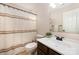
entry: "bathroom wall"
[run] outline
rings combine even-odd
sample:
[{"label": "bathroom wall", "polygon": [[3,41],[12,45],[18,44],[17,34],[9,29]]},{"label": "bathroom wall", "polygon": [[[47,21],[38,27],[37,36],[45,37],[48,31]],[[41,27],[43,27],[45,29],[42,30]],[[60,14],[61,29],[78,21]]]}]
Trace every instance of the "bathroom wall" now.
[{"label": "bathroom wall", "polygon": [[38,16],[37,14],[37,30],[38,34],[46,35],[44,34],[47,32],[49,32],[49,5],[47,3],[43,4],[41,3],[36,6],[40,7],[37,9]]}]

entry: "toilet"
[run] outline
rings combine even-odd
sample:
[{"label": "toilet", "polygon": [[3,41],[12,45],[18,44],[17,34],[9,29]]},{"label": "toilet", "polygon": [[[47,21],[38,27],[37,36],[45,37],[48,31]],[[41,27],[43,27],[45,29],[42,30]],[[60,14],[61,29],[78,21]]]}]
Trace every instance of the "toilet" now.
[{"label": "toilet", "polygon": [[35,51],[37,47],[37,43],[35,42],[31,42],[33,43],[27,43],[29,44],[25,45],[25,47],[29,53],[30,55]]}]

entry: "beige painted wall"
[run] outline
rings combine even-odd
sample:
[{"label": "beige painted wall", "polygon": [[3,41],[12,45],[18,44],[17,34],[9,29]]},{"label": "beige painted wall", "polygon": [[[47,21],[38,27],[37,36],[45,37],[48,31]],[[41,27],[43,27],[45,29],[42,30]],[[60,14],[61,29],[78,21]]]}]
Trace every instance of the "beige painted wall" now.
[{"label": "beige painted wall", "polygon": [[38,12],[37,19],[37,30],[39,34],[41,34],[45,35],[45,33],[49,31],[49,11],[48,7],[49,9],[48,4],[39,4],[38,7],[39,7],[37,11]]}]

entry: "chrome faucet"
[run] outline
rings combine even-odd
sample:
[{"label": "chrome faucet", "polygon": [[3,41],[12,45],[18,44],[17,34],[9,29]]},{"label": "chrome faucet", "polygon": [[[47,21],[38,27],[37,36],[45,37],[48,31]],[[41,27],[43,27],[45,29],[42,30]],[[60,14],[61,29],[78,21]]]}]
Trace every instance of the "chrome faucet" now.
[{"label": "chrome faucet", "polygon": [[57,40],[63,41],[63,38],[65,37],[60,37],[55,35]]}]

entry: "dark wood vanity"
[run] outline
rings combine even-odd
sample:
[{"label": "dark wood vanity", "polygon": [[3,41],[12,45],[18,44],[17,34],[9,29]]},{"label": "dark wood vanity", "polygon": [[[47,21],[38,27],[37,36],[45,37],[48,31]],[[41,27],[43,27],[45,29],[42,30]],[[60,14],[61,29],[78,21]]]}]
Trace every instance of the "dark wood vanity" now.
[{"label": "dark wood vanity", "polygon": [[39,42],[38,41],[37,53],[39,55],[61,55],[61,54],[51,49],[43,44]]}]

